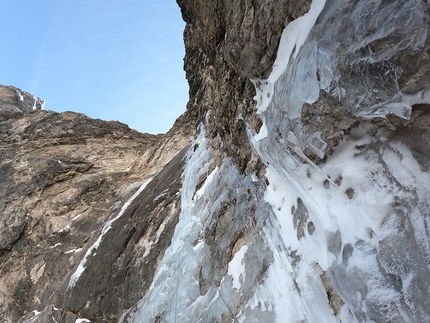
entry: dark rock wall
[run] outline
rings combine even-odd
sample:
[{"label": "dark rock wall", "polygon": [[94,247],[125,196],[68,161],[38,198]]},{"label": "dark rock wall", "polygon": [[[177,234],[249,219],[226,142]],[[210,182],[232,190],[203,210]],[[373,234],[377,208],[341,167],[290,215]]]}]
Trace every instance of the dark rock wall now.
[{"label": "dark rock wall", "polygon": [[[281,33],[286,25],[309,10],[310,1],[301,1],[293,2],[285,0],[277,1],[252,0],[240,1],[199,1],[177,0],[186,24],[184,35],[186,54],[184,61],[184,67],[189,84],[189,101],[186,114],[196,127],[199,123],[205,123],[207,135],[213,138],[217,137],[221,140],[213,143],[222,143],[220,151],[234,158],[242,172],[248,163],[252,158],[252,150],[248,143],[244,121],[258,128],[258,122],[255,118],[254,86],[249,78],[268,77],[275,59]],[[245,144],[250,149],[242,149]]]}]

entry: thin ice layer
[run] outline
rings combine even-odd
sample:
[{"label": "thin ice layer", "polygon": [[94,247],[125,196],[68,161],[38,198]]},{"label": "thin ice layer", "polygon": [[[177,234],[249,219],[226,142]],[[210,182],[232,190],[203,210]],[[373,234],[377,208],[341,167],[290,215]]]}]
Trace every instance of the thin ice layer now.
[{"label": "thin ice layer", "polygon": [[102,231],[98,238],[87,250],[84,256],[79,264],[77,268],[70,278],[68,286],[68,289],[74,287],[84,271],[86,267],[86,263],[88,259],[97,249],[102,241],[103,237],[111,228],[113,223],[123,215],[126,210],[135,198],[142,192],[152,179],[152,178],[146,180],[142,183],[140,187],[126,203],[125,202],[117,216],[111,219],[104,224]]}]

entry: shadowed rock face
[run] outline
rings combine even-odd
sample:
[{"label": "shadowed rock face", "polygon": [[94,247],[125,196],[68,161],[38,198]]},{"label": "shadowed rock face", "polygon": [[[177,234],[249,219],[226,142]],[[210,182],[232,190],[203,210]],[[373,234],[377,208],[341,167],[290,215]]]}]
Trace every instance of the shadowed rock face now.
[{"label": "shadowed rock face", "polygon": [[[394,93],[396,87],[408,96],[430,87],[429,70],[428,6],[423,2],[408,2],[421,20],[401,19],[414,29],[394,28],[395,32],[382,35],[368,11],[403,5],[384,1],[336,3],[327,2],[298,58],[277,85],[275,104],[257,115],[252,79],[264,79],[270,75],[283,29],[310,10],[311,1],[266,0],[242,1],[177,0],[186,26],[184,33],[186,53],[184,65],[190,88],[187,110],[166,135],[140,134],[120,123],[94,120],[80,114],[40,111],[42,100],[12,87],[0,87],[0,322],[75,322],[79,317],[95,322],[232,322],[244,317],[261,322],[276,322],[276,297],[269,297],[274,270],[293,278],[288,288],[304,309],[292,321],[311,320],[307,315],[317,307],[304,297],[310,289],[313,297],[323,291],[319,311],[326,311],[331,319],[345,311],[360,321],[425,321],[429,316],[428,291],[423,287],[428,277],[428,228],[418,232],[413,222],[418,219],[426,225],[430,207],[423,191],[401,183],[383,157],[390,153],[401,161],[405,158],[395,147],[406,147],[414,159],[413,177],[430,170],[429,141],[429,104],[415,104],[409,121],[390,116],[384,122],[378,119],[363,121],[348,103],[358,99],[354,92],[375,85],[360,109]],[[381,216],[379,227],[359,241],[347,241],[340,228],[324,227],[307,195],[300,190],[322,174],[316,166],[305,168],[315,162],[322,168],[332,166],[330,157],[351,142],[358,142],[351,150],[359,157],[380,160],[380,171],[368,175],[370,183],[385,178],[397,195]],[[291,122],[286,97],[301,63],[314,55],[314,48],[331,50],[337,83],[317,87],[318,97],[312,102],[303,100],[299,112],[303,133],[319,132],[328,145],[324,160],[317,159],[306,147],[298,154],[291,153],[288,166],[286,160],[288,126]],[[369,276],[366,268],[350,268],[361,256],[375,258],[375,280],[399,295],[397,303],[381,304],[367,284]],[[283,183],[269,182],[272,167],[286,175],[284,182],[300,179],[290,192],[292,203],[285,211],[264,199],[269,189],[282,188]],[[307,256],[298,247],[322,235],[331,264],[307,263]],[[324,199],[335,185],[344,196],[347,204],[363,197],[359,187],[343,187],[344,178],[337,176],[323,178]],[[290,246],[280,230],[284,220],[291,225],[297,244]],[[409,34],[420,37],[419,46],[410,47],[402,45]],[[320,64],[317,73],[309,72],[305,80],[321,82],[323,69]],[[269,129],[267,138],[258,145],[252,137],[265,128]],[[361,144],[360,128],[369,129],[370,143]],[[350,29],[357,15],[370,23]],[[194,153],[191,145],[197,134],[201,145]],[[400,49],[393,56],[383,54],[390,48]],[[310,82],[299,82],[300,89],[306,89]],[[233,264],[244,271],[236,274]],[[387,123],[397,128],[388,130]]]}]

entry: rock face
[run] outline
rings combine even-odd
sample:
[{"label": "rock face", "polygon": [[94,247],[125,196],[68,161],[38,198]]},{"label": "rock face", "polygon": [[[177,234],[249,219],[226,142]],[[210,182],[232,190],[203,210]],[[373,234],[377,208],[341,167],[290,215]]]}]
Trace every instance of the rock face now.
[{"label": "rock face", "polygon": [[[93,120],[81,114],[69,112],[60,114],[49,111],[18,112],[11,109],[0,113],[1,162],[0,175],[3,184],[0,188],[0,206],[2,215],[0,225],[0,250],[2,281],[0,289],[1,322],[16,322],[27,313],[39,308],[38,304],[50,305],[53,314],[45,313],[40,322],[54,322],[51,316],[59,322],[75,322],[85,299],[93,298],[98,304],[94,308],[102,309],[102,320],[109,321],[122,314],[111,304],[124,302],[119,308],[131,307],[130,301],[143,294],[145,289],[133,281],[138,280],[150,282],[145,276],[151,276],[157,263],[157,257],[143,257],[139,244],[148,248],[159,240],[162,226],[163,238],[151,249],[161,256],[169,241],[180,208],[175,195],[181,182],[181,150],[188,145],[191,138],[185,131],[172,130],[169,134],[156,136],[138,133],[122,123]],[[64,298],[61,287],[65,279],[78,264],[88,249],[98,238],[101,229],[107,231],[103,236],[122,236],[112,245],[92,249],[101,256],[98,263],[93,259],[95,273],[88,271],[88,281],[84,273],[73,289],[77,293],[59,301],[53,299]],[[107,224],[113,221],[123,206],[142,184],[147,184],[146,202],[141,200],[129,208],[134,210],[145,209],[142,219],[126,212],[118,221],[120,232],[115,229],[109,230]],[[145,262],[145,270],[137,270],[133,275],[127,265],[135,255],[134,261]],[[64,301],[69,304],[65,310],[54,310],[53,304],[57,305]],[[118,290],[108,298],[105,294],[107,280],[111,284],[107,289]],[[109,259],[116,263],[120,254],[122,258],[119,264],[110,263]],[[106,280],[106,275],[112,275],[115,279]],[[89,317],[99,317],[94,314],[88,313]],[[152,201],[159,195],[159,202]],[[124,295],[120,296],[119,285]]]},{"label": "rock face", "polygon": [[119,123],[92,120],[80,114],[34,111],[18,89],[3,87],[0,115],[0,211],[0,319],[5,322],[335,322],[425,322],[430,320],[428,283],[430,250],[430,153],[429,7],[425,1],[248,1],[177,0],[186,26],[184,33],[186,51],[185,68],[190,87],[188,109],[167,134],[156,136],[138,133]]},{"label": "rock face", "polygon": [[0,86],[0,94],[1,100],[0,111],[5,112],[5,111],[20,112],[25,112],[33,110],[42,110],[45,103],[43,99],[38,98],[27,92],[21,90],[12,86]]}]

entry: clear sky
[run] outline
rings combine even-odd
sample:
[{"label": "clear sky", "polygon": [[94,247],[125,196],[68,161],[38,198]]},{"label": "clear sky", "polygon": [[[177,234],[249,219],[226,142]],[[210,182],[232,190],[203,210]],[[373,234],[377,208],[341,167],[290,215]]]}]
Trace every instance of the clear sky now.
[{"label": "clear sky", "polygon": [[184,23],[175,0],[51,0],[35,1],[23,0],[0,0],[0,84],[15,86],[46,100],[45,109],[61,112],[66,111],[81,112],[91,117],[107,120],[118,120],[141,132],[157,133],[166,132],[180,114],[184,112],[188,98],[188,87],[183,70],[184,47],[183,36]]}]

